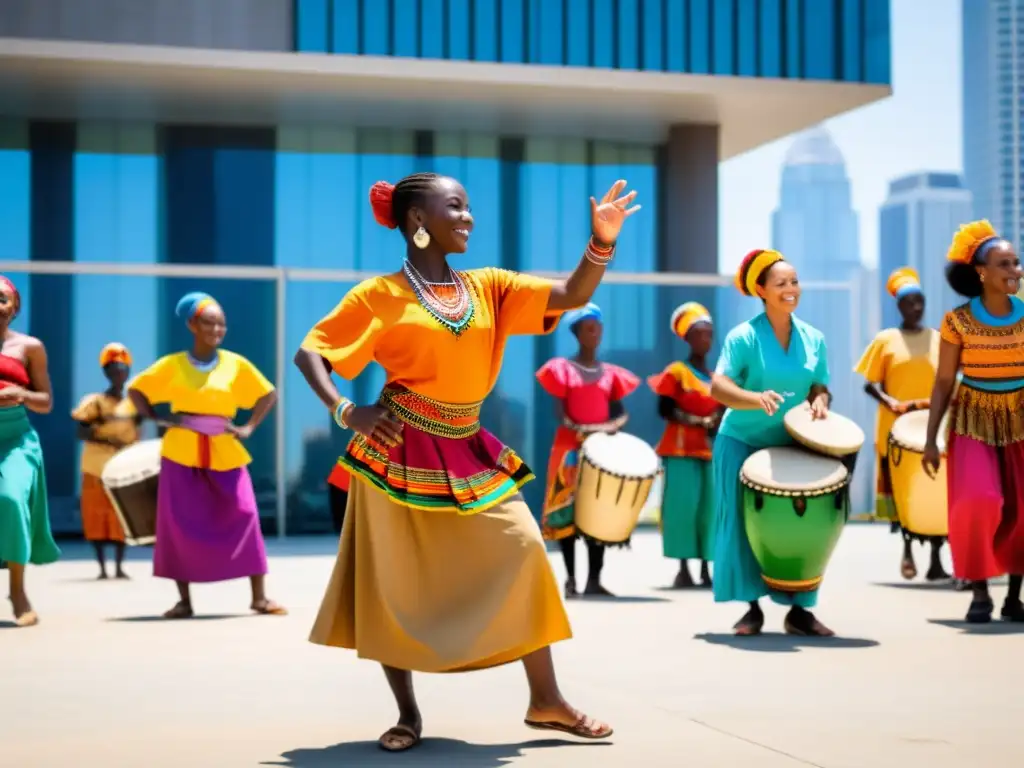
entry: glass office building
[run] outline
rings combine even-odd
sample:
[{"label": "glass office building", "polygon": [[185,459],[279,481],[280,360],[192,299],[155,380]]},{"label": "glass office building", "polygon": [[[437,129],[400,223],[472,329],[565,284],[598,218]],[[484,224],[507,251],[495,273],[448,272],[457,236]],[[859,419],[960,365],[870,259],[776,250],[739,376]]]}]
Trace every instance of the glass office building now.
[{"label": "glass office building", "polygon": [[[566,272],[577,262],[589,231],[589,197],[622,177],[643,194],[644,209],[623,233],[611,280],[596,296],[607,312],[606,356],[646,376],[682,354],[666,325],[672,307],[691,298],[719,307],[734,299],[718,276],[718,162],[890,93],[888,0],[258,0],[9,0],[0,9],[0,269],[11,274],[25,298],[19,327],[41,337],[48,346],[55,397],[54,414],[34,419],[43,440],[56,530],[77,529],[77,451],[70,410],[77,398],[103,385],[96,356],[107,341],[124,341],[140,367],[186,343],[186,331],[172,314],[175,301],[185,290],[208,289],[225,305],[230,325],[226,345],[254,361],[283,391],[280,413],[252,437],[253,473],[268,532],[311,533],[329,528],[324,482],[345,440],[289,363],[306,329],[362,277],[398,268],[402,252],[399,236],[374,224],[365,193],[372,182],[427,169],[457,176],[468,188],[478,223],[462,267],[490,265],[543,273]],[[562,329],[550,337],[515,339],[483,418],[488,426],[522,453],[542,478],[553,427],[551,405],[534,385],[533,372],[548,356],[571,352],[572,338]],[[654,442],[659,429],[653,397],[643,391],[632,397],[633,431]],[[372,401],[384,380],[375,367],[344,387],[358,401]],[[539,502],[541,480],[526,487],[530,502]]]}]

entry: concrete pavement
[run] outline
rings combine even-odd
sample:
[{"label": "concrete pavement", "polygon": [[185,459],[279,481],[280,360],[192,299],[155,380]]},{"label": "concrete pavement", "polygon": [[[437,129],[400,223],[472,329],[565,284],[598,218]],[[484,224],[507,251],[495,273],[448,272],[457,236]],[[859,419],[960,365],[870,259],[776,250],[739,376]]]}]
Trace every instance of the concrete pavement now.
[{"label": "concrete pavement", "polygon": [[[999,623],[972,629],[960,623],[969,598],[946,587],[901,582],[898,573],[899,540],[881,526],[849,526],[825,579],[818,615],[842,636],[830,641],[792,639],[780,634],[783,609],[767,605],[767,635],[738,641],[729,633],[743,606],[713,604],[708,592],[667,592],[676,566],[663,558],[654,532],[638,533],[631,551],[608,553],[605,584],[623,597],[616,601],[576,600],[569,605],[576,638],[555,648],[563,688],[576,706],[612,723],[617,731],[608,744],[578,744],[526,730],[521,724],[527,691],[519,665],[468,675],[417,677],[427,739],[406,755],[385,755],[374,742],[396,716],[380,669],[348,652],[314,646],[305,641],[333,562],[335,542],[329,538],[270,542],[270,594],[292,610],[288,617],[250,617],[246,582],[195,587],[196,621],[169,622],[155,618],[176,600],[173,585],[151,578],[147,550],[132,551],[131,582],[97,582],[88,549],[70,544],[60,564],[30,570],[31,595],[43,621],[35,628],[15,630],[0,612],[0,764],[22,767],[241,768],[266,765],[314,768],[333,766],[627,766],[888,768],[1017,765],[1023,627]],[[578,557],[582,579],[587,558],[581,545]]]}]

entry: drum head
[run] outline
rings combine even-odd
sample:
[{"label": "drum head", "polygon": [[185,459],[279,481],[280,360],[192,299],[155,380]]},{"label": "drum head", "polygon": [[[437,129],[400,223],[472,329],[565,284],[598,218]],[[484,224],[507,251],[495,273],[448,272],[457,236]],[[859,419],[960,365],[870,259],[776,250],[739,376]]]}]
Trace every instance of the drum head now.
[{"label": "drum head", "polygon": [[159,474],[161,457],[161,440],[154,439],[140,442],[122,449],[109,460],[104,467],[101,478],[103,483],[109,487],[114,488],[132,484],[146,478]]},{"label": "drum head", "polygon": [[615,434],[597,433],[586,438],[581,447],[581,454],[597,467],[618,476],[643,478],[652,477],[658,473],[660,466],[660,461],[653,448],[640,438],[630,434],[620,432]]},{"label": "drum head", "polygon": [[778,447],[759,450],[750,456],[742,465],[741,480],[745,485],[768,492],[775,492],[781,495],[817,495],[837,490],[849,482],[849,472],[839,460],[811,453],[797,448]]},{"label": "drum head", "polygon": [[[923,453],[926,440],[929,415],[929,410],[918,410],[901,415],[895,420],[890,435],[890,440],[905,449],[917,452]],[[946,439],[948,431],[948,414],[942,418],[937,437],[937,444],[941,453],[946,454]]]},{"label": "drum head", "polygon": [[819,420],[812,419],[809,405],[805,403],[790,410],[784,417],[784,424],[787,431],[797,442],[813,450],[832,456],[847,456],[858,452],[865,442],[865,435],[862,429],[850,419],[837,413],[830,411],[825,419]]}]

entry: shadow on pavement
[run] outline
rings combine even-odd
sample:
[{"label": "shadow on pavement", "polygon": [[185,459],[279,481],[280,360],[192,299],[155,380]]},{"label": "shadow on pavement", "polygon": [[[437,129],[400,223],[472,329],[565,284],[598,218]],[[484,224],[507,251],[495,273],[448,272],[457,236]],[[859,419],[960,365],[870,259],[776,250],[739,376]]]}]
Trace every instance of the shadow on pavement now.
[{"label": "shadow on pavement", "polygon": [[668,603],[673,601],[666,598],[651,596],[619,595],[612,596],[596,595],[580,595],[571,599],[570,602],[575,603],[581,602],[586,603],[617,603],[621,604],[638,603]]},{"label": "shadow on pavement", "polygon": [[[908,581],[894,582],[872,582],[872,586],[894,589],[907,590],[925,592],[950,592],[963,591],[970,592],[969,588],[967,589],[957,590],[954,582],[950,581],[929,582],[923,581]],[[989,586],[998,586],[1006,584],[1006,579],[1000,580],[992,580]]]},{"label": "shadow on pavement", "polygon": [[952,629],[959,629],[964,634],[991,635],[1003,635],[1024,634],[1024,623],[1017,623],[1000,621],[996,615],[991,623],[983,624],[973,624],[962,620],[942,619],[928,619],[928,623]]},{"label": "shadow on pavement", "polygon": [[108,622],[131,623],[153,623],[157,622],[170,623],[176,623],[200,621],[213,621],[249,618],[251,614],[198,614],[188,619],[167,619],[159,614],[151,615],[120,617],[112,617],[104,620]]},{"label": "shadow on pavement", "polygon": [[792,653],[799,652],[804,648],[815,648],[835,650],[864,649],[880,646],[879,642],[871,639],[844,637],[821,638],[793,636],[781,633],[765,633],[752,637],[739,637],[731,633],[705,633],[694,635],[695,639],[702,640],[713,645],[721,645],[739,650],[764,653]]},{"label": "shadow on pavement", "polygon": [[499,768],[510,764],[510,760],[522,756],[522,750],[563,747],[592,747],[609,746],[608,742],[590,743],[551,739],[502,744],[474,744],[455,739],[425,738],[418,746],[406,753],[390,753],[381,749],[376,741],[346,742],[323,748],[296,749],[282,754],[280,760],[260,763],[269,766],[286,766],[290,768],[335,768],[372,766],[386,768],[416,764],[463,766],[467,768]]}]

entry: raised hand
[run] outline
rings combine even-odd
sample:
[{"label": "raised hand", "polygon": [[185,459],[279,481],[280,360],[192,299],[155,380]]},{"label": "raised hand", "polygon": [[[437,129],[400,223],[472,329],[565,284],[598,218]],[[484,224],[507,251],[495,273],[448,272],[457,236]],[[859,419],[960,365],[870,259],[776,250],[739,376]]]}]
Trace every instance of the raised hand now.
[{"label": "raised hand", "polygon": [[629,207],[637,195],[637,191],[632,191],[625,195],[621,195],[628,183],[624,180],[617,180],[606,193],[599,204],[593,197],[590,198],[592,215],[592,235],[600,244],[611,245],[615,243],[618,237],[625,219],[640,210],[640,205]]}]

